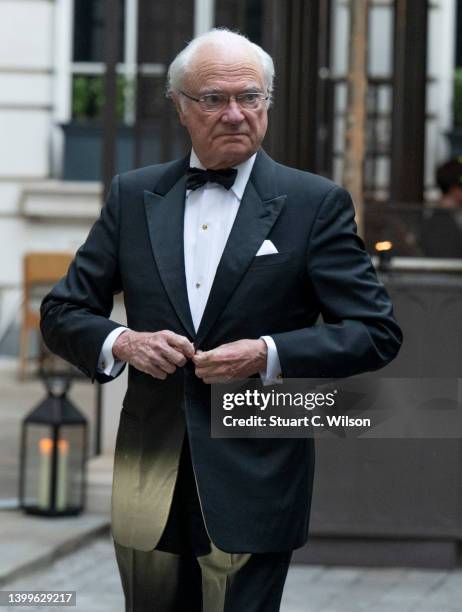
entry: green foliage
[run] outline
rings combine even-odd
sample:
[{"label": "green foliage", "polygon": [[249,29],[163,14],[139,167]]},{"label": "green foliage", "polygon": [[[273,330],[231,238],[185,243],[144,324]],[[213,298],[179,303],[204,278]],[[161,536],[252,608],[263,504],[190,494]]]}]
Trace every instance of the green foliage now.
[{"label": "green foliage", "polygon": [[462,129],[462,68],[458,68],[455,70],[454,85],[454,126]]},{"label": "green foliage", "polygon": [[[73,79],[72,94],[72,116],[74,120],[83,121],[101,121],[105,101],[104,90],[104,76],[82,75],[75,75]],[[117,75],[117,88],[116,107],[117,117],[119,121],[123,121],[124,116],[126,96],[131,85],[123,75]]]}]

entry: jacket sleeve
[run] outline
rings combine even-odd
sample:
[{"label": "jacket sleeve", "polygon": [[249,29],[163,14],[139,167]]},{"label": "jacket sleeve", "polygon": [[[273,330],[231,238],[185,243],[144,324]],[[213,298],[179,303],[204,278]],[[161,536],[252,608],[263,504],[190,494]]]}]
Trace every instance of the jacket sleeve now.
[{"label": "jacket sleeve", "polygon": [[106,382],[113,379],[97,371],[98,358],[105,339],[111,331],[121,325],[108,319],[113,307],[113,295],[122,290],[118,258],[119,228],[119,179],[117,175],[113,180],[107,201],[101,212],[100,216],[93,226],[84,244],[78,250],[66,274],[43,300],[41,306],[41,330],[44,341],[50,350],[71,363],[92,379],[96,379],[100,382]]},{"label": "jacket sleeve", "polygon": [[307,272],[319,301],[323,321],[313,326],[272,335],[277,348],[284,378],[331,377],[344,377],[381,368],[397,356],[402,340],[402,333],[394,317],[390,299],[382,283],[378,280],[371,261],[356,230],[353,204],[347,190],[335,186],[327,195],[321,205],[312,230],[307,250]]}]

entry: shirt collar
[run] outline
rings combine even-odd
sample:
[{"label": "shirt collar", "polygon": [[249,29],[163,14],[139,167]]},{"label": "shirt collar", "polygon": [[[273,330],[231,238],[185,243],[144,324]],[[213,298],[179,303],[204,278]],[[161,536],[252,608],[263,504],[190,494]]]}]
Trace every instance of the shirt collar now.
[{"label": "shirt collar", "polygon": [[[249,159],[234,167],[237,171],[237,175],[234,183],[231,189],[237,198],[241,201],[246,187],[254,164],[257,153],[254,153]],[[200,161],[193,148],[190,157],[190,166],[202,169],[206,169],[204,165]]]}]

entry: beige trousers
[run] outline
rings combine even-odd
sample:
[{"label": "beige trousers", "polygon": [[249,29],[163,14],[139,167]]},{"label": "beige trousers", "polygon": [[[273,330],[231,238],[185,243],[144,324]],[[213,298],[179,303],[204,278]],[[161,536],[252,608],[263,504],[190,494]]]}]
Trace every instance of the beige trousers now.
[{"label": "beige trousers", "polygon": [[210,553],[196,558],[156,550],[145,552],[123,547],[115,543],[116,555],[126,600],[126,612],[278,612],[291,555],[291,553],[253,554],[232,554],[221,551],[212,544]]}]

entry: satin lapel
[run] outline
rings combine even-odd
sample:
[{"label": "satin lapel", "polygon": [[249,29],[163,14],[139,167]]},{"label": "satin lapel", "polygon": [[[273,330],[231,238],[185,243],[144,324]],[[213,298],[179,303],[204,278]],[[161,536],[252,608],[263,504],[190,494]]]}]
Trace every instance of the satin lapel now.
[{"label": "satin lapel", "polygon": [[253,183],[249,180],[227,243],[220,261],[196,338],[195,344],[196,348],[203,342],[218,317],[226,306],[237,286],[278,217],[284,205],[286,199],[285,195],[262,201]]},{"label": "satin lapel", "polygon": [[185,191],[185,176],[181,177],[165,195],[144,191],[145,206],[152,250],[162,282],[172,305],[190,338],[195,338],[195,332],[190,310],[187,291],[184,262],[184,237],[183,233],[184,221]]}]

